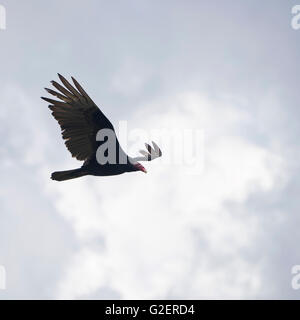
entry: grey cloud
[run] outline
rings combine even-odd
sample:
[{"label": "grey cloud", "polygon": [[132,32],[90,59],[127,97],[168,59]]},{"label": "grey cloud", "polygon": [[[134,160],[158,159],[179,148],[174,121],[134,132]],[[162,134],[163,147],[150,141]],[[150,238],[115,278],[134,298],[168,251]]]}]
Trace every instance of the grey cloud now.
[{"label": "grey cloud", "polygon": [[[291,11],[294,1],[236,1],[155,1],[52,1],[46,5],[34,0],[23,2],[2,0],[7,12],[7,30],[0,31],[1,91],[1,147],[0,264],[6,265],[8,289],[0,292],[0,298],[54,298],[63,294],[57,289],[64,285],[68,287],[65,292],[71,295],[68,283],[81,273],[72,269],[73,258],[86,246],[91,247],[100,260],[108,261],[118,261],[114,255],[123,239],[113,240],[107,230],[118,230],[120,222],[112,218],[118,215],[107,200],[115,183],[119,183],[120,191],[114,201],[129,205],[131,210],[135,203],[122,198],[127,186],[124,180],[94,180],[89,178],[70,186],[71,192],[87,191],[81,203],[74,200],[84,215],[84,208],[88,208],[92,222],[87,222],[75,209],[71,211],[72,193],[65,192],[63,186],[54,185],[49,179],[50,171],[78,166],[65,149],[59,131],[46,106],[39,98],[57,72],[75,76],[114,123],[120,120],[139,121],[139,126],[148,125],[147,120],[136,116],[150,104],[161,103],[153,112],[174,115],[175,107],[165,103],[174,101],[178,93],[195,92],[224,107],[227,103],[239,114],[244,111],[247,115],[242,122],[224,130],[225,138],[233,134],[249,144],[281,156],[285,164],[283,176],[274,177],[272,189],[255,188],[241,201],[229,198],[222,205],[221,213],[228,214],[227,223],[247,229],[247,222],[256,221],[255,237],[249,236],[249,244],[242,246],[236,245],[231,253],[216,251],[213,245],[214,237],[205,235],[204,222],[193,220],[195,212],[181,212],[173,205],[168,207],[184,221],[184,213],[197,225],[190,229],[179,229],[183,240],[186,233],[190,237],[182,246],[192,245],[189,264],[178,269],[179,280],[174,283],[171,277],[158,289],[137,277],[133,279],[132,287],[141,292],[148,287],[163,297],[195,298],[202,297],[299,298],[299,292],[291,289],[291,266],[300,263],[297,245],[299,224],[297,195],[299,191],[298,139],[299,135],[298,115],[299,32],[290,27]],[[72,293],[76,298],[120,298],[132,294],[125,284],[99,280],[99,285],[88,288],[88,293]],[[162,200],[160,194],[152,193],[160,206],[158,210],[163,215],[173,195],[181,189],[176,184],[178,177],[173,175],[161,193],[169,198]],[[137,274],[156,280],[164,273],[149,270],[138,258],[137,265],[145,272]],[[132,187],[137,187],[141,182],[135,178],[125,178]],[[116,268],[114,272],[121,283],[124,279],[123,270]],[[258,291],[256,282],[247,274],[252,271],[261,283]],[[215,229],[225,233],[232,227],[215,225]],[[199,286],[191,287],[191,281],[196,276]],[[151,191],[152,181],[150,177],[145,184]],[[195,209],[199,203],[187,197]],[[222,275],[222,265],[225,270],[236,273]],[[129,248],[124,254],[125,258],[133,253]],[[217,280],[221,290],[213,291]],[[131,245],[129,233],[123,233]],[[238,275],[246,276],[246,280],[238,279]],[[103,274],[113,275],[103,268]],[[173,249],[172,254],[183,254]],[[149,249],[155,248],[155,243],[149,245]],[[182,275],[181,270],[186,270],[186,276]],[[230,285],[235,289],[229,292]]]}]

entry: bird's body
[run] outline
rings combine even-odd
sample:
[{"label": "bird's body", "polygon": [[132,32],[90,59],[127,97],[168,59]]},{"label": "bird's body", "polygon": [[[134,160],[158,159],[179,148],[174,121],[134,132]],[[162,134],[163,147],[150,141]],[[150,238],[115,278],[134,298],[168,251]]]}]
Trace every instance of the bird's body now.
[{"label": "bird's body", "polygon": [[81,168],[70,170],[54,172],[50,177],[54,180],[61,181],[68,180],[88,175],[101,176],[105,176],[118,175],[127,172],[141,171],[146,172],[145,168],[136,160],[149,161],[161,156],[161,151],[155,143],[153,143],[154,148],[147,144],[146,145],[148,152],[142,151],[143,157],[130,158],[122,149],[116,136],[114,128],[111,123],[74,78],[72,78],[75,88],[63,77],[58,75],[65,87],[52,80],[53,85],[59,92],[46,88],[47,92],[57,97],[60,101],[43,97],[41,98],[50,103],[49,107],[54,117],[58,122],[62,131],[62,136],[68,149],[75,158],[84,162]]}]

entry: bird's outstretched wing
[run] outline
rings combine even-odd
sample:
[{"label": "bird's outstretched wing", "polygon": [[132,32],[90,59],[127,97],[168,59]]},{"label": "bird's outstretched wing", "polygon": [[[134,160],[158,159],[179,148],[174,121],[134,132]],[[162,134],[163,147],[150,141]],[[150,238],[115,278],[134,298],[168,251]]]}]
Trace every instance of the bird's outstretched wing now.
[{"label": "bird's outstretched wing", "polygon": [[110,129],[114,131],[113,125],[101,111],[92,100],[76,80],[72,77],[75,87],[70,84],[64,77],[59,74],[58,75],[64,86],[54,81],[51,81],[52,85],[58,90],[58,92],[51,89],[45,88],[47,92],[57,97],[60,101],[55,100],[44,97],[41,98],[50,103],[49,107],[52,111],[52,114],[59,124],[62,131],[62,136],[69,151],[71,152],[72,156],[79,160],[88,160],[96,153],[99,142],[96,141],[97,132],[102,129]]}]

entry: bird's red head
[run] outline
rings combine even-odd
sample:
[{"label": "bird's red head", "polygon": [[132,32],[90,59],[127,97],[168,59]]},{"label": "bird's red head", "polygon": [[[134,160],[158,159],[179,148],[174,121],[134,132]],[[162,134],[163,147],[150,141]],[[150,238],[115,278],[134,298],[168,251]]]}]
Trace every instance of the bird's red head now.
[{"label": "bird's red head", "polygon": [[138,162],[134,164],[134,168],[135,167],[137,171],[141,171],[145,173],[147,173],[146,169],[139,163]]}]

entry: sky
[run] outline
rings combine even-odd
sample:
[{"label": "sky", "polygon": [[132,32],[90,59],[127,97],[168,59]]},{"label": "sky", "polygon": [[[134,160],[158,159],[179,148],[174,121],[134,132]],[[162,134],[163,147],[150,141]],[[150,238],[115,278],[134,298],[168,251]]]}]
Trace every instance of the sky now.
[{"label": "sky", "polygon": [[[300,213],[298,197],[300,189],[298,79],[299,72],[300,31],[291,28],[292,8],[298,2],[289,0],[245,1],[190,0],[64,1],[0,0],[6,12],[6,30],[0,30],[0,132],[1,136],[0,153],[0,265],[6,274],[6,290],[0,290],[0,299],[300,299],[300,291],[292,288],[292,267],[300,264]],[[117,129],[126,122],[128,136],[118,137],[127,144],[125,149],[133,156],[153,139],[162,149],[163,157],[145,165],[148,173],[132,173],[111,177],[87,177],[58,183],[50,179],[51,172],[79,167],[81,163],[73,159],[64,145],[59,128],[41,96],[47,95],[42,88],[50,86],[49,80],[56,80],[58,72],[69,78],[73,76],[77,79]]]}]

